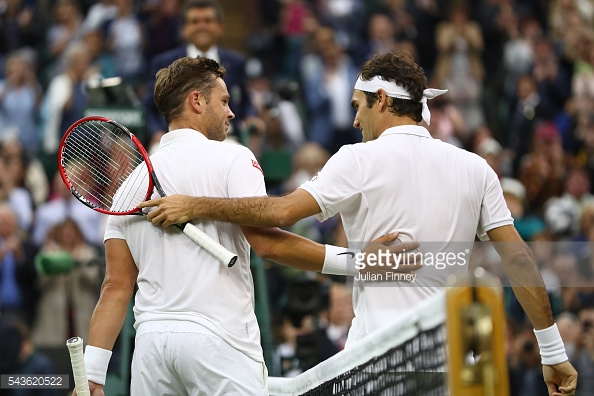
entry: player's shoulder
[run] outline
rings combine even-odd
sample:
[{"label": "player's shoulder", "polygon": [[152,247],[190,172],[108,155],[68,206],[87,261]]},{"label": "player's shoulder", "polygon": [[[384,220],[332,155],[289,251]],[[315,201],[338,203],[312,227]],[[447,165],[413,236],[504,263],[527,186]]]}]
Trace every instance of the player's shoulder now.
[{"label": "player's shoulder", "polygon": [[248,170],[257,169],[260,173],[264,174],[263,170],[253,152],[248,148],[240,144],[224,142],[212,142],[216,144],[217,148],[223,151],[219,151],[220,169],[225,173],[229,172],[232,169],[238,170],[242,169],[246,171]]},{"label": "player's shoulder", "polygon": [[440,145],[440,149],[464,160],[475,166],[482,167],[489,167],[485,159],[479,155],[473,152],[469,151],[462,147],[459,147],[450,143],[442,141],[438,139],[433,139],[434,142]]},{"label": "player's shoulder", "polygon": [[231,164],[239,158],[246,158],[255,159],[255,156],[251,150],[245,146],[236,142],[231,141],[227,141],[219,142],[221,141],[208,140],[207,142],[208,148],[210,155],[218,158],[222,163],[226,163]]},{"label": "player's shoulder", "polygon": [[246,158],[255,159],[254,153],[247,147],[240,144],[225,142],[220,142],[220,146],[222,150],[226,152],[227,155],[231,161],[235,160],[239,158]]}]

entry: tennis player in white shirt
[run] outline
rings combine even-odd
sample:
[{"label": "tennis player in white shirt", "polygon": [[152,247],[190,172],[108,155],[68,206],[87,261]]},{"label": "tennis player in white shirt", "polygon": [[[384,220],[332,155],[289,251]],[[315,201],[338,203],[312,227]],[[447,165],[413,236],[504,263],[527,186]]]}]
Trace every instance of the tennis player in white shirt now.
[{"label": "tennis player in white shirt", "polygon": [[[403,240],[414,240],[421,243],[443,241],[445,249],[450,242],[473,244],[476,233],[481,239],[494,241],[516,295],[534,326],[542,358],[544,377],[551,395],[571,395],[575,392],[577,373],[568,360],[561,337],[553,319],[547,293],[531,253],[514,228],[512,216],[506,206],[497,176],[483,159],[473,154],[432,138],[426,128],[418,125],[423,119],[429,125],[430,115],[427,100],[442,94],[443,90],[426,89],[426,78],[422,70],[407,53],[388,53],[375,56],[364,64],[354,87],[351,103],[357,111],[353,125],[362,131],[363,143],[345,146],[331,158],[317,176],[287,196],[234,199],[200,198],[179,195],[156,199],[145,203],[146,207],[157,206],[148,216],[153,223],[166,226],[196,218],[229,222],[257,227],[288,226],[303,218],[314,215],[322,221],[340,212],[349,243],[368,241],[379,235],[398,230]],[[354,283],[353,298],[355,317],[347,346],[392,321],[402,310],[411,308],[425,297],[438,291],[437,284],[430,283],[416,287],[402,287],[382,287],[360,280]],[[327,247],[324,267],[341,268],[345,274],[350,273],[344,249]]]},{"label": "tennis player in white shirt", "polygon": [[[131,395],[267,395],[267,373],[260,344],[260,334],[254,310],[254,294],[249,255],[251,245],[259,255],[270,260],[305,270],[322,271],[326,247],[277,228],[258,229],[211,221],[193,222],[215,240],[239,255],[236,264],[229,269],[174,228],[155,227],[140,216],[109,216],[105,234],[106,272],[99,301],[92,316],[85,361],[92,396],[101,396],[112,349],[125,318],[128,305],[137,283],[134,308],[136,336],[131,373]],[[225,71],[217,62],[203,58],[183,58],[158,72],[154,100],[171,129],[161,138],[159,150],[150,157],[164,190],[169,193],[196,195],[208,194],[230,197],[262,196],[266,194],[262,172],[252,152],[243,146],[223,143],[229,123],[234,116],[229,106],[229,95],[223,79]],[[417,245],[409,244],[393,250],[414,249]],[[377,241],[394,241],[395,235],[389,235]]]}]

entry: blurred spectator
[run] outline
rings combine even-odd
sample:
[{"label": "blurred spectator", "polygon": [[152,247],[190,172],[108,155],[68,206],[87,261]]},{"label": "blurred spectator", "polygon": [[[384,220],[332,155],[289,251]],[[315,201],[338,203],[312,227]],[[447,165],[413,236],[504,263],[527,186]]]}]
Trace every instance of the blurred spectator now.
[{"label": "blurred spectator", "polygon": [[576,48],[576,59],[574,65],[574,70],[572,78],[572,98],[579,113],[591,114],[594,110],[594,33],[590,30],[585,30],[579,37]]},{"label": "blurred spectator", "polygon": [[530,241],[536,235],[544,231],[545,227],[544,223],[539,217],[532,215],[526,215],[525,211],[526,199],[526,190],[519,180],[511,178],[503,178],[501,181],[501,185],[503,192],[505,201],[514,219],[514,225],[523,240]]},{"label": "blurred spectator", "polygon": [[563,312],[555,318],[559,331],[563,340],[564,344],[569,360],[573,362],[574,358],[577,339],[580,333],[578,317],[571,313],[567,312]]},{"label": "blurred spectator", "polygon": [[298,97],[300,94],[298,82],[291,81],[284,84],[280,84],[277,88],[277,100],[275,104],[278,109],[281,122],[281,126],[283,134],[290,144],[291,153],[295,153],[300,146],[304,143],[306,139],[302,117],[296,104],[300,103]]},{"label": "blurred spectator", "polygon": [[85,32],[97,30],[101,28],[106,22],[115,18],[117,14],[118,10],[114,0],[100,0],[93,3],[87,12],[82,25]]},{"label": "blurred spectator", "polygon": [[118,76],[118,72],[113,55],[106,51],[103,35],[100,30],[90,30],[85,32],[83,37],[84,43],[88,50],[91,60],[90,70],[95,70],[90,73],[99,76],[97,77],[105,78],[109,78]]},{"label": "blurred spectator", "polygon": [[[47,263],[39,277],[40,299],[33,332],[33,341],[36,346],[53,347],[63,345],[64,341],[74,334],[78,335],[84,339],[88,336],[90,318],[97,302],[100,282],[100,274],[98,264],[98,253],[95,248],[86,243],[82,233],[74,220],[68,219],[52,228],[45,241],[40,254],[44,255]],[[54,255],[61,252],[67,254],[63,256]],[[66,264],[71,260],[71,266]]]},{"label": "blurred spectator", "polygon": [[354,316],[351,300],[351,296],[344,285],[335,283],[328,285],[322,284],[316,281],[302,280],[292,282],[287,291],[287,299],[278,331],[280,342],[275,353],[277,361],[283,376],[295,376],[334,355],[342,349],[346,340],[346,334]]},{"label": "blurred spectator", "polygon": [[35,2],[18,0],[5,0],[0,11],[0,37],[3,37],[0,41],[0,65],[2,56],[24,47],[30,47],[34,48],[38,47],[43,36],[45,27],[35,6]]},{"label": "blurred spectator", "polygon": [[2,316],[18,318],[28,324],[32,324],[35,313],[38,295],[35,285],[36,277],[34,262],[35,250],[22,236],[19,230],[14,211],[7,204],[0,204],[0,312]]},{"label": "blurred spectator", "polygon": [[301,330],[293,325],[292,321],[288,315],[283,315],[281,319],[281,323],[277,325],[276,334],[277,332],[276,341],[277,344],[273,355],[275,363],[275,368],[281,377],[295,377],[304,371],[300,368],[300,362],[296,356],[297,338]]},{"label": "blurred spectator", "polygon": [[510,378],[510,396],[544,395],[548,393],[546,385],[543,378],[541,360],[538,346],[534,335],[531,330],[526,330],[516,336],[512,344],[510,352],[511,357],[509,362]]},{"label": "blurred spectator", "polygon": [[395,30],[394,24],[388,15],[382,14],[375,14],[370,17],[368,25],[368,57],[371,57],[372,55],[385,53],[393,51],[396,47]]},{"label": "blurred spectator", "polygon": [[[279,127],[279,137],[283,141],[279,143],[269,142],[273,146],[284,146],[291,154],[295,153],[298,149],[306,140],[302,116],[298,107],[300,103],[299,98],[300,92],[298,82],[290,80],[281,80],[273,87],[269,77],[263,74],[260,62],[250,60],[250,66],[257,62],[258,66],[257,75],[250,76],[248,84],[252,103],[259,114],[265,119],[269,121],[274,118],[278,121]],[[253,135],[256,131],[253,129],[258,128],[270,135],[265,126],[258,127],[262,121],[252,116],[246,123],[246,128],[249,135]],[[262,151],[258,149],[257,158],[261,155]],[[256,66],[251,66],[253,74],[255,72]]]},{"label": "blurred spectator", "polygon": [[418,51],[418,62],[426,71],[428,76],[434,76],[434,69],[438,53],[437,46],[435,39],[437,26],[443,19],[443,11],[449,6],[449,0],[415,0],[413,9],[415,24],[415,29],[407,29],[412,32],[417,31],[416,37],[413,33],[409,38],[400,37],[398,41],[407,40],[413,41]]},{"label": "blurred spectator", "polygon": [[231,123],[235,135],[239,132],[245,117],[255,116],[246,87],[246,60],[244,56],[234,51],[218,46],[218,41],[224,32],[223,11],[217,0],[189,0],[185,3],[182,13],[182,35],[188,44],[169,51],[157,56],[151,61],[150,74],[151,82],[148,87],[144,100],[147,116],[147,127],[151,145],[159,142],[160,138],[167,130],[165,121],[156,108],[154,101],[154,79],[158,70],[167,66],[177,59],[187,56],[193,57],[202,56],[215,60],[225,67],[227,72],[224,79],[231,97],[229,105],[236,117]]},{"label": "blurred spectator", "polygon": [[581,306],[579,288],[582,284],[583,277],[581,276],[576,258],[573,254],[554,252],[557,254],[552,257],[552,269],[559,280],[561,287],[562,308],[563,310],[577,313]]},{"label": "blurred spectator", "polygon": [[7,171],[12,177],[14,181],[14,185],[19,188],[24,188],[30,195],[35,208],[42,204],[47,200],[49,188],[47,177],[40,161],[24,151],[22,146],[18,139],[15,137],[0,140],[0,157],[4,158],[6,162]]},{"label": "blurred spectator", "polygon": [[[389,13],[390,17],[394,24],[395,32],[395,36],[397,40],[414,40],[419,36],[419,32],[415,18],[415,7],[410,7],[409,2],[401,0],[388,0],[383,2]],[[422,5],[431,3],[431,1],[418,2]]]},{"label": "blurred spectator", "polygon": [[147,45],[144,46],[146,58],[150,60],[157,55],[170,50],[180,45],[182,20],[179,13],[179,8],[180,0],[158,0],[145,2],[145,15],[143,22]]},{"label": "blurred spectator", "polygon": [[366,31],[365,20],[365,8],[362,0],[320,0],[316,2],[316,14],[321,24],[329,27],[334,31],[336,44],[346,52],[350,57],[358,62],[362,62],[367,53],[363,40]]},{"label": "blurred spectator", "polygon": [[77,44],[69,48],[64,55],[66,67],[63,73],[53,78],[48,86],[41,108],[43,149],[46,154],[56,154],[60,139],[71,124],[83,117],[83,112],[87,102],[86,90],[84,86],[91,60],[89,50],[82,44]]},{"label": "blurred spectator", "polygon": [[[12,321],[12,323],[20,332],[22,339],[22,343],[20,343],[20,351],[18,359],[18,368],[11,374],[26,375],[51,375],[56,373],[56,368],[53,362],[44,354],[38,351],[33,344],[31,338],[31,330],[29,326],[20,321]],[[58,390],[51,387],[44,387],[35,389],[14,389],[13,396],[59,396]]]},{"label": "blurred spectator", "polygon": [[436,33],[436,41],[439,54],[435,68],[435,76],[441,88],[447,88],[450,101],[461,113],[469,130],[473,130],[484,124],[484,118],[480,101],[482,93],[481,89],[484,76],[484,68],[482,64],[481,55],[484,45],[480,26],[475,22],[468,19],[468,8],[465,2],[459,1],[453,4],[450,11],[450,16],[448,20],[438,25]]},{"label": "blurred spectator", "polygon": [[[431,101],[429,105],[431,110],[431,125],[426,126],[432,137],[453,145],[461,148],[467,141],[469,137],[467,132],[468,130],[463,116],[456,106],[452,104],[449,95],[442,95]],[[436,83],[431,85],[434,87]]]},{"label": "blurred spectator", "polygon": [[549,9],[549,15],[550,35],[553,40],[558,43],[563,43],[574,29],[582,27],[587,20],[591,25],[592,17],[592,6],[589,1],[577,0],[552,0]]},{"label": "blurred spectator", "polygon": [[580,128],[581,134],[581,147],[576,158],[577,165],[585,169],[589,179],[591,188],[594,186],[594,117],[591,116],[586,119],[585,125]]},{"label": "blurred spectator", "polygon": [[563,110],[566,100],[570,97],[571,89],[571,70],[566,70],[565,66],[561,64],[556,56],[551,41],[545,38],[542,38],[536,41],[534,48],[534,65],[532,70],[532,74],[536,80],[538,93],[543,104],[547,109],[546,118],[553,119]]},{"label": "blurred spectator", "polygon": [[283,64],[281,72],[282,76],[295,81],[299,79],[299,63],[305,42],[307,31],[306,25],[307,19],[312,17],[312,11],[308,3],[304,0],[281,0],[282,6],[280,11],[279,26],[281,34],[284,40],[284,47]]},{"label": "blurred spectator", "polygon": [[327,323],[321,327],[323,327],[329,340],[335,345],[338,350],[343,350],[345,345],[349,329],[354,318],[354,313],[352,303],[352,295],[345,285],[340,283],[334,283],[330,286],[329,295],[329,305],[326,319]]},{"label": "blurred spectator", "polygon": [[482,54],[482,59],[486,74],[485,85],[493,85],[499,83],[503,64],[503,51],[509,40],[518,36],[518,18],[511,2],[496,0],[482,0],[472,2],[473,10],[473,18],[480,26],[484,40],[484,50]]},{"label": "blurred spectator", "polygon": [[118,75],[134,86],[138,86],[144,69],[144,60],[143,56],[144,42],[144,32],[142,26],[137,18],[135,13],[133,0],[115,0],[115,4],[117,8],[117,12],[114,18],[105,22],[102,28],[105,32],[107,46],[113,56]]},{"label": "blurred spectator", "polygon": [[518,79],[516,99],[511,103],[510,110],[510,126],[506,141],[506,146],[513,150],[515,155],[515,164],[514,169],[517,169],[522,158],[528,151],[533,137],[535,125],[545,116],[547,110],[543,105],[539,94],[537,90],[536,81],[531,75],[523,75]]},{"label": "blurred spectator", "polygon": [[350,103],[353,89],[359,70],[351,61],[349,57],[341,48],[337,42],[333,30],[326,27],[320,27],[316,32],[313,39],[315,52],[304,56],[301,65],[304,97],[309,119],[309,139],[319,144],[332,154],[336,152],[342,145],[355,143],[361,141],[361,133],[352,126],[355,112]]},{"label": "blurred spectator", "polygon": [[511,14],[510,19],[514,20],[509,22],[509,26],[507,32],[510,38],[505,44],[503,55],[505,70],[504,92],[507,98],[513,98],[520,77],[530,72],[534,62],[534,48],[536,41],[542,36],[542,30],[535,19],[526,19],[519,24],[510,4],[506,8]]},{"label": "blurred spectator", "polygon": [[[294,191],[305,182],[315,177],[325,164],[330,157],[329,153],[318,144],[314,142],[309,142],[304,144],[294,156],[293,168],[293,172],[290,178],[284,183],[282,193],[289,193]],[[331,222],[328,224],[321,223],[312,216],[298,221],[290,227],[290,231],[307,238],[321,243],[326,241],[323,234]]]},{"label": "blurred spectator", "polygon": [[480,156],[485,159],[491,168],[501,177],[501,171],[500,164],[502,153],[502,148],[498,141],[493,138],[489,136],[482,140],[476,147],[475,152]]},{"label": "blurred spectator", "polygon": [[52,76],[63,72],[65,66],[62,56],[66,54],[68,47],[82,40],[82,16],[80,7],[78,2],[74,0],[60,0],[54,3],[53,8],[54,23],[49,29],[47,33],[47,43],[49,48],[49,52],[52,58],[55,62],[55,70],[52,74]]},{"label": "blurred spectator", "polygon": [[[0,317],[0,349],[2,352],[2,359],[0,359],[0,374],[13,374],[17,369],[19,362],[18,363],[22,342],[22,336],[18,329],[13,325],[11,321],[3,317]],[[3,388],[3,396],[5,390]]]},{"label": "blurred spectator", "polygon": [[548,229],[556,235],[560,239],[575,237],[580,233],[580,221],[582,214],[582,210],[585,206],[594,204],[594,197],[590,193],[590,185],[588,177],[585,171],[580,168],[575,168],[569,171],[565,184],[564,194],[560,197],[553,197],[546,201],[544,207],[545,211],[544,216]]},{"label": "blurred spectator", "polygon": [[31,196],[26,189],[18,185],[19,174],[15,170],[15,161],[4,156],[0,156],[0,203],[7,203],[15,213],[17,220],[18,230],[25,233],[29,231],[33,220],[33,204]]},{"label": "blurred spectator", "polygon": [[309,142],[304,144],[294,156],[294,169],[290,179],[285,184],[284,189],[284,193],[289,193],[294,191],[305,182],[312,179],[323,167],[330,157],[329,153],[319,145],[313,142]]},{"label": "blurred spectator", "polygon": [[594,393],[594,307],[588,306],[581,309],[578,314],[579,319],[578,334],[576,341],[575,354],[571,362],[581,375],[581,378],[576,390],[576,394],[581,394],[585,395]]},{"label": "blurred spectator", "polygon": [[27,152],[34,156],[38,151],[40,146],[38,134],[38,111],[42,96],[41,86],[37,79],[33,68],[20,53],[13,53],[7,58],[5,66],[6,78],[0,81],[0,139],[12,132],[16,135]]},{"label": "blurred spectator", "polygon": [[565,174],[564,154],[558,131],[554,124],[550,123],[544,123],[539,126],[535,132],[532,151],[525,156],[522,160],[519,172],[519,179],[526,188],[529,208],[533,213],[542,213],[543,205],[549,198],[561,196]]},{"label": "blurred spectator", "polygon": [[96,246],[102,246],[103,238],[102,225],[103,223],[101,214],[90,209],[82,203],[73,197],[71,193],[62,180],[60,174],[56,172],[52,182],[52,186],[54,194],[48,202],[38,208],[32,235],[32,241],[36,246],[41,247],[45,240],[51,228],[63,222],[69,218],[73,219],[77,224],[87,242]]}]

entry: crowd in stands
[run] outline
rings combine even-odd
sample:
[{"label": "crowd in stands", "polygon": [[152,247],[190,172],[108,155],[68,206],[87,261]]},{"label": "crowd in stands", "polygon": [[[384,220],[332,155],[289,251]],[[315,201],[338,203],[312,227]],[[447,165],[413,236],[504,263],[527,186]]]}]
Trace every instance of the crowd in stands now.
[{"label": "crowd in stands", "polygon": [[[75,201],[60,179],[56,163],[58,144],[67,127],[84,115],[86,108],[97,104],[91,86],[102,79],[117,77],[134,93],[128,106],[142,109],[146,123],[139,134],[153,150],[164,131],[151,97],[155,71],[183,55],[203,55],[215,58],[226,67],[232,109],[236,115],[228,140],[247,145],[256,155],[264,171],[269,194],[286,194],[313,176],[342,145],[361,141],[361,133],[352,127],[354,112],[349,103],[355,79],[363,61],[376,53],[401,50],[409,52],[427,73],[429,87],[449,89],[448,93],[430,102],[432,136],[482,156],[500,177],[505,198],[522,238],[531,243],[571,360],[580,374],[578,394],[594,394],[594,256],[591,252],[594,229],[594,0],[255,0],[224,3],[224,12],[245,14],[243,42],[237,52],[217,44],[230,28],[216,12],[211,19],[183,20],[183,0],[0,0],[0,311],[3,320],[18,320],[23,347],[62,346],[70,334],[85,336],[102,278],[102,234],[105,218]],[[349,290],[343,279],[322,277],[267,263],[268,284],[277,340],[273,373],[293,376],[342,349],[352,315]],[[512,395],[531,395],[545,393],[535,340],[528,321],[511,293],[506,293]],[[307,218],[294,225],[293,231],[320,242],[347,245],[338,218],[322,223]],[[479,247],[476,255],[495,275],[502,275],[496,256],[486,247]],[[306,302],[293,285],[307,285],[318,298]]]}]

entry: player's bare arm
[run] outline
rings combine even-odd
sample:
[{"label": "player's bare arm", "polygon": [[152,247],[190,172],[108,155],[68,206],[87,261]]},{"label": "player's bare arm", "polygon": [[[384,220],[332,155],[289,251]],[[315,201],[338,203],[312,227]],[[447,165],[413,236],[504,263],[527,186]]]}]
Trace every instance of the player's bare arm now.
[{"label": "player's bare arm", "polygon": [[549,327],[554,323],[547,293],[544,283],[536,265],[533,254],[512,225],[508,225],[488,231],[488,235],[502,259],[503,268],[510,281],[515,294],[528,316],[536,330]]},{"label": "player's bare arm", "polygon": [[147,201],[140,204],[139,208],[156,207],[146,216],[153,224],[165,227],[198,218],[216,221],[221,221],[253,227],[285,227],[290,226],[300,219],[314,215],[321,211],[317,202],[307,191],[298,188],[295,192],[281,197],[220,198],[195,197],[176,195]]},{"label": "player's bare arm", "polygon": [[[554,322],[547,292],[543,281],[537,267],[532,253],[511,224],[486,232],[502,258],[503,268],[510,281],[516,296],[530,320],[536,330],[546,329],[553,326]],[[573,395],[577,384],[577,372],[567,360],[558,364],[551,365],[543,364],[543,374],[550,396]],[[541,353],[544,357],[542,346]]]},{"label": "player's bare arm", "polygon": [[126,241],[122,239],[110,239],[105,242],[106,262],[106,271],[104,280],[101,287],[100,297],[91,319],[90,323],[88,344],[105,349],[111,350],[124,322],[129,304],[131,300],[138,272]]},{"label": "player's bare arm", "polygon": [[[106,254],[106,273],[101,289],[100,297],[91,319],[90,324],[87,350],[86,354],[89,355],[89,346],[100,348],[107,351],[111,351],[120,332],[126,316],[129,303],[132,297],[138,271],[131,254],[126,241],[121,239],[110,239],[105,242]],[[89,375],[89,385],[92,395],[101,395],[103,386],[91,381],[92,376]],[[89,369],[87,360],[87,371]]]},{"label": "player's bare arm", "polygon": [[[323,268],[325,257],[325,246],[289,232],[274,228],[256,228],[243,226],[242,230],[248,241],[258,256],[268,260],[302,270],[321,272]],[[413,251],[420,246],[417,242],[404,243],[396,246],[386,246],[385,244],[395,241],[398,237],[397,233],[388,234],[374,240],[361,251],[367,255],[372,254],[379,256],[380,250],[390,252],[390,260],[394,261],[397,256],[401,255],[401,262],[403,262],[407,252]],[[389,267],[392,271],[409,272],[421,269],[421,264],[410,263],[410,265],[402,265],[395,270],[394,267]],[[385,270],[385,267],[367,266],[360,272],[379,272]]]}]

